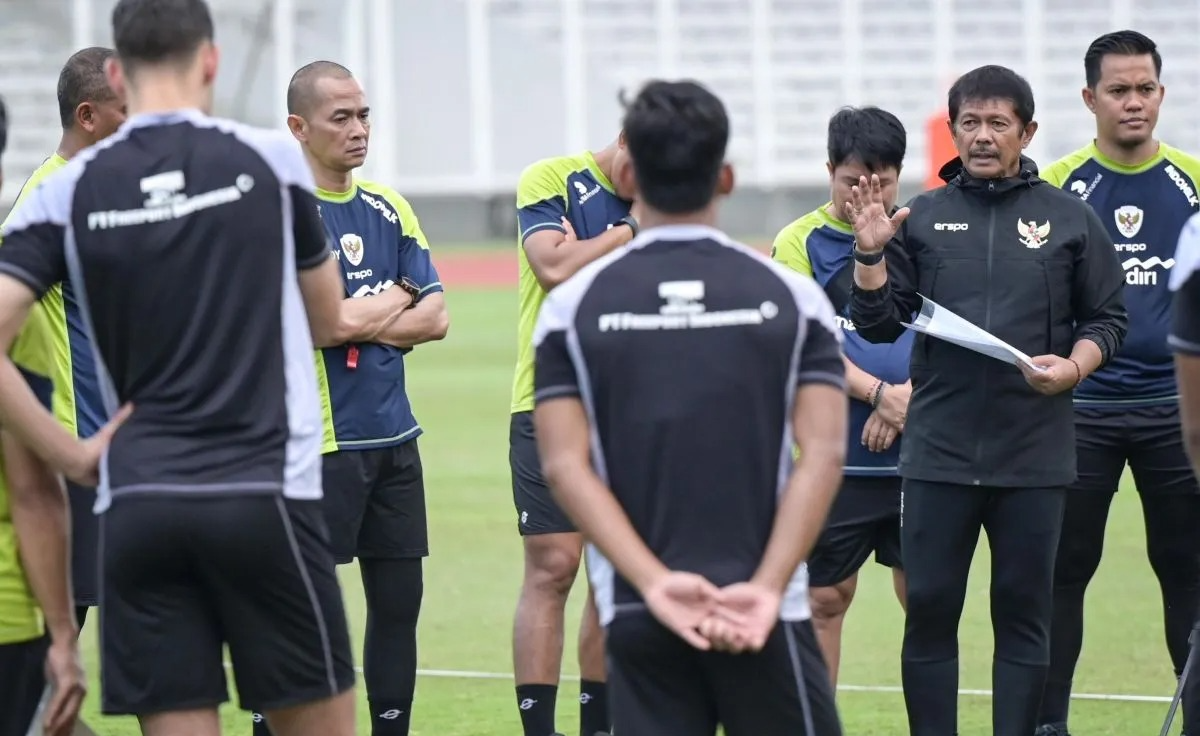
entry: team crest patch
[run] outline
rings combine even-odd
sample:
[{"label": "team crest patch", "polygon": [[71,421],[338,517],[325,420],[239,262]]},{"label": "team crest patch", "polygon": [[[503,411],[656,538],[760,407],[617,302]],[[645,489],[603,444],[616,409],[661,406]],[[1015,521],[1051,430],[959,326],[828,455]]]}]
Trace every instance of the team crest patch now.
[{"label": "team crest patch", "polygon": [[363,258],[364,245],[361,237],[356,234],[344,234],[340,240],[340,246],[347,259],[352,265],[356,266],[360,264]]},{"label": "team crest patch", "polygon": [[1138,207],[1130,205],[1118,207],[1114,212],[1114,216],[1117,228],[1122,235],[1127,238],[1132,238],[1139,232],[1143,222],[1144,217],[1144,213],[1142,209]]},{"label": "team crest patch", "polygon": [[1020,240],[1026,247],[1034,249],[1039,248],[1046,243],[1051,229],[1050,222],[1047,220],[1044,224],[1039,225],[1032,219],[1027,223],[1018,218],[1017,229],[1020,236]]}]

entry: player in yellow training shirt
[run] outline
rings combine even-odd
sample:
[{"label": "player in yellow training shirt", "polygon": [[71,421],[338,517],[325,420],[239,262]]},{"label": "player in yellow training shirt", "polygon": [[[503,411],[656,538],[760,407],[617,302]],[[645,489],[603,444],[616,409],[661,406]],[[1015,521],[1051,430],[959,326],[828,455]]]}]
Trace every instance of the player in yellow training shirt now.
[{"label": "player in yellow training shirt", "polygon": [[[622,136],[599,151],[546,159],[532,164],[521,174],[517,191],[519,274],[518,360],[515,372],[510,430],[510,465],[514,500],[525,552],[524,577],[514,623],[513,651],[517,701],[526,736],[546,736],[555,732],[555,703],[562,657],[563,611],[582,556],[583,539],[553,500],[542,474],[533,427],[534,389],[533,330],[545,295],[585,265],[629,242],[637,235],[638,225],[630,210],[633,193],[616,190],[617,170],[629,162]],[[609,732],[602,631],[590,591],[579,640],[582,733],[590,736]]]},{"label": "player in yellow training shirt", "polygon": [[[113,54],[112,48],[88,47],[73,54],[61,69],[57,85],[58,106],[62,132],[58,148],[26,181],[8,218],[6,224],[40,182],[66,165],[78,153],[113,134],[125,120],[125,102],[109,87],[103,66]],[[92,351],[76,297],[70,284],[59,284],[40,301],[45,313],[46,342],[50,357],[48,366],[55,388],[52,409],[55,416],[68,430],[82,438],[90,437],[104,424],[105,416]],[[89,607],[98,605],[98,520],[92,509],[96,491],[67,482],[72,522],[71,568],[77,620],[82,628]]]},{"label": "player in yellow training shirt", "polygon": [[[46,734],[64,734],[72,732],[86,689],[78,648],[78,626],[74,612],[68,565],[69,532],[67,524],[67,501],[55,473],[32,451],[5,432],[0,432],[0,734],[24,734],[29,732],[49,675],[55,692],[45,710],[43,724]],[[51,407],[55,355],[48,306],[43,302],[34,306],[8,354],[44,407]],[[0,101],[0,156],[6,145],[6,112]],[[112,433],[107,429],[97,439],[101,443]]]}]

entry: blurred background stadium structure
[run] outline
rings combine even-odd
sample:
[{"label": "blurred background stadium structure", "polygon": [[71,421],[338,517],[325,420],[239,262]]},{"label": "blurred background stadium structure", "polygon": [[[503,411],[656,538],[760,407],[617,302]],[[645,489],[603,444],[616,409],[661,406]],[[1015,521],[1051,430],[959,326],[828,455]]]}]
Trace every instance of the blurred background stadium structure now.
[{"label": "blurred background stadium structure", "polygon": [[[1000,4],[975,0],[212,0],[223,57],[216,113],[257,125],[283,126],[285,84],[297,66],[323,57],[347,64],[366,85],[375,121],[366,176],[389,183],[410,198],[435,241],[454,242],[509,238],[515,230],[512,195],[521,168],[538,158],[602,146],[617,132],[620,116],[618,93],[653,77],[694,77],[710,85],[730,107],[734,137],[729,153],[739,172],[739,190],[722,214],[725,227],[740,236],[766,236],[825,197],[824,130],[829,114],[844,104],[877,104],[898,114],[910,132],[906,195],[919,190],[928,170],[926,138],[930,120],[944,110],[946,90],[956,75],[985,62],[1008,65],[1027,77],[1035,90],[1041,127],[1030,152],[1043,165],[1087,142],[1093,125],[1078,95],[1083,82],[1082,53],[1094,36],[1128,26],[1154,37],[1163,52],[1168,95],[1159,132],[1162,139],[1185,149],[1200,151],[1200,0],[1017,0]],[[112,43],[108,23],[114,0],[0,0],[0,92],[10,105],[10,139],[0,211],[6,210],[26,175],[54,148],[58,134],[54,82],[67,55],[85,45]]]}]

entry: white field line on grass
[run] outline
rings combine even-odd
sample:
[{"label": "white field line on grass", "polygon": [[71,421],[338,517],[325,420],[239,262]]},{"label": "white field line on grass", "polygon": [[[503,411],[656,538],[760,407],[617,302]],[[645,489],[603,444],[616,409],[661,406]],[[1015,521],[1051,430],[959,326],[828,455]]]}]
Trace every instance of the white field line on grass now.
[{"label": "white field line on grass", "polygon": [[[433,669],[418,669],[417,676],[454,679],[512,680],[512,673],[506,673]],[[1172,696],[1161,696],[1126,694],[1072,693],[1072,699],[1081,700],[1124,702],[1167,703],[1172,702]],[[902,688],[898,686],[839,685],[837,690],[848,692],[884,693],[902,693]],[[960,689],[958,695],[991,697],[993,691],[980,689]],[[578,681],[580,677],[571,675],[562,675],[561,681]],[[362,674],[362,667],[355,667],[356,672]],[[231,666],[226,662],[226,669]]]}]

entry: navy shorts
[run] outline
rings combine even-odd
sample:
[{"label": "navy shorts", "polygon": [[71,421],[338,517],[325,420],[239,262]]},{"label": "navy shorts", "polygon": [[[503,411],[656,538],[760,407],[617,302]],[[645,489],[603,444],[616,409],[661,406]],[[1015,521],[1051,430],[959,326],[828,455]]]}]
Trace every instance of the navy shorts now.
[{"label": "navy shorts", "polygon": [[825,526],[808,561],[810,587],[831,587],[853,576],[873,554],[877,563],[890,568],[902,569],[900,534],[900,504],[901,482],[900,477],[844,476],[841,487],[835,499]]},{"label": "navy shorts", "polygon": [[401,559],[426,557],[429,553],[427,515],[422,465],[417,440],[413,439],[400,445],[385,448],[341,451],[327,454],[322,457],[324,502],[334,556],[338,564],[345,564],[357,558]]}]

